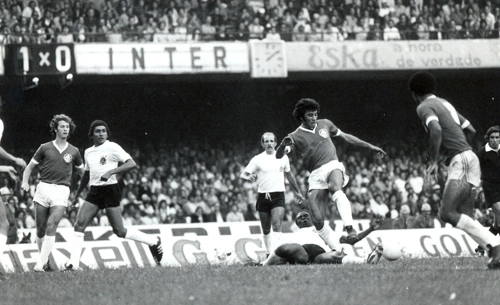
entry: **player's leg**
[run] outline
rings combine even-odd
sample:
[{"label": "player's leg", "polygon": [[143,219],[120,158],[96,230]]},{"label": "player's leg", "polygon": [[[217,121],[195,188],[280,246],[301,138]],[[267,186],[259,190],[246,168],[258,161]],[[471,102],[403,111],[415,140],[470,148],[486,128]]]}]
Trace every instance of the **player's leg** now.
[{"label": "player's leg", "polygon": [[356,238],[356,232],[353,228],[353,224],[352,209],[351,204],[342,189],[344,183],[345,175],[343,171],[339,169],[334,169],[329,173],[328,178],[328,184],[329,190],[332,200],[336,205],[342,220],[345,228],[351,238]]},{"label": "player's leg", "polygon": [[36,201],[34,201],[35,209],[36,236],[36,242],[39,253],[40,254],[41,253],[46,233],[47,224],[49,215],[49,208],[43,205]]},{"label": "player's leg", "polygon": [[64,215],[66,209],[65,205],[55,205],[49,208],[49,213],[47,218],[45,235],[42,246],[40,252],[39,258],[35,266],[34,271],[47,271],[46,265],[48,261],[50,254],[55,242],[55,237],[58,225],[60,221]]},{"label": "player's leg", "polygon": [[288,263],[295,264],[307,264],[309,256],[305,249],[299,244],[295,243],[288,243],[279,246],[270,256],[267,260],[262,263],[264,265],[272,265]]},{"label": "player's leg", "polygon": [[[6,207],[0,198],[0,258],[1,258],[6,248],[7,237],[8,231],[8,222],[6,214]],[[0,272],[0,280],[4,280],[5,279],[4,275]]]},{"label": "player's leg", "polygon": [[495,202],[491,207],[494,214],[494,222],[491,226],[490,228],[490,232],[492,232],[492,234],[497,235],[500,233],[500,223],[499,225],[500,217],[500,202]]},{"label": "player's leg", "polygon": [[283,207],[282,205],[276,206],[275,204],[271,211],[272,229],[273,229],[272,233],[272,237],[273,249],[281,245],[282,229],[282,225],[284,217],[285,212],[284,203],[284,197],[283,200]]},{"label": "player's leg", "polygon": [[271,233],[272,219],[270,211],[266,211],[259,205],[257,206],[258,210],[263,236],[264,243],[266,248],[266,251],[268,255],[273,252],[273,244],[272,237]]},{"label": "player's leg", "polygon": [[163,253],[160,236],[154,236],[146,234],[134,228],[125,228],[123,222],[121,211],[120,207],[116,207],[110,207],[106,208],[106,214],[111,225],[113,229],[113,233],[119,237],[136,241],[149,245],[153,257],[159,266],[163,255]]},{"label": "player's leg", "polygon": [[340,245],[338,239],[329,225],[325,225],[324,210],[329,201],[329,194],[328,189],[313,189],[315,190],[310,190],[308,199],[305,201],[308,203],[309,211],[313,223],[319,235],[331,249],[335,251],[339,250]]},{"label": "player's leg", "polygon": [[69,262],[65,264],[66,270],[75,270],[79,269],[81,253],[82,251],[84,240],[84,232],[92,220],[98,213],[100,209],[97,205],[84,201],[78,212],[76,220],[74,226],[74,230],[71,248],[71,253]]}]

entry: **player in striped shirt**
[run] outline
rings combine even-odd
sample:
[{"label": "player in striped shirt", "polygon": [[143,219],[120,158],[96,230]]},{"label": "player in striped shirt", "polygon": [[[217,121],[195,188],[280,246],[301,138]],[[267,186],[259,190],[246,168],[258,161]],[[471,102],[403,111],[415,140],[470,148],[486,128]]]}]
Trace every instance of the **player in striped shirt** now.
[{"label": "player in striped shirt", "polygon": [[426,173],[426,182],[428,186],[433,178],[437,181],[438,163],[441,149],[445,158],[445,163],[448,167],[448,176],[443,193],[441,206],[439,212],[441,219],[466,232],[482,247],[488,250],[490,258],[488,269],[500,269],[500,238],[494,235],[477,221],[473,219],[472,215],[481,173],[479,160],[469,144],[473,138],[475,130],[467,119],[460,114],[448,101],[438,97],[434,94],[436,87],[436,81],[433,75],[427,72],[417,72],[409,79],[408,88],[413,98],[417,103],[417,114],[428,132],[430,137],[430,163]]}]

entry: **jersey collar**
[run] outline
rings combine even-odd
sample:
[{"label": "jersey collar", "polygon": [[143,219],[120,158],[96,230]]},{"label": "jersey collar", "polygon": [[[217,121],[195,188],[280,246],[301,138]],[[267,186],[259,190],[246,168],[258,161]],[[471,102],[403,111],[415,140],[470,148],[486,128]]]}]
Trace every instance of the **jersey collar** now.
[{"label": "jersey collar", "polygon": [[496,149],[496,150],[492,148],[489,144],[488,142],[485,146],[485,150],[486,152],[493,151],[497,152],[497,154],[500,149],[500,145],[498,149]]},{"label": "jersey collar", "polygon": [[306,132],[315,133],[316,127],[317,129],[318,124],[316,122],[316,126],[312,130],[302,127],[300,124],[299,129],[306,131]]},{"label": "jersey collar", "polygon": [[61,153],[68,147],[68,143],[66,142],[63,148],[61,150],[56,143],[55,139],[53,142],[52,140],[52,142],[54,146],[59,152],[60,153]]},{"label": "jersey collar", "polygon": [[437,98],[436,95],[432,94],[428,96],[424,101],[428,101],[426,100]]}]

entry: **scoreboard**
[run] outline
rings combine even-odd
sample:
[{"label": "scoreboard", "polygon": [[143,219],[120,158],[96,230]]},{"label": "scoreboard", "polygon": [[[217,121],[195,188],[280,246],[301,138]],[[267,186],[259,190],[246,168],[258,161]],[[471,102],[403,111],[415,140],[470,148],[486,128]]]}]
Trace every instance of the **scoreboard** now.
[{"label": "scoreboard", "polygon": [[26,76],[59,75],[63,75],[71,73],[75,74],[75,60],[73,44],[14,44],[6,46],[6,54],[5,69],[5,74],[12,76]]}]

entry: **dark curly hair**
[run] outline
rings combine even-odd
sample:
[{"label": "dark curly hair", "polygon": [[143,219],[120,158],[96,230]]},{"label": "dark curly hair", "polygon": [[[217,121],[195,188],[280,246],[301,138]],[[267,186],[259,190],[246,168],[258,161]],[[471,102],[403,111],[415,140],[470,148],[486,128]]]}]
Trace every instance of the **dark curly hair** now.
[{"label": "dark curly hair", "polygon": [[308,98],[303,98],[296,103],[295,108],[293,112],[293,115],[297,121],[301,122],[303,120],[304,114],[308,111],[317,111],[319,115],[320,110],[320,106],[315,100]]},{"label": "dark curly hair", "polygon": [[69,136],[70,135],[74,132],[75,128],[76,130],[76,125],[69,116],[62,114],[58,114],[53,116],[53,117],[49,123],[50,131],[52,135],[56,135],[57,131],[57,128],[60,121],[64,121],[69,124],[70,128]]},{"label": "dark curly hair", "polygon": [[408,89],[418,95],[422,95],[434,93],[437,85],[434,77],[431,73],[427,72],[418,72],[413,74],[409,81],[408,85]]},{"label": "dark curly hair", "polygon": [[89,129],[88,136],[91,140],[93,137],[94,129],[98,126],[103,126],[105,127],[107,132],[108,138],[111,136],[111,132],[106,122],[102,120],[94,120],[91,124]]},{"label": "dark curly hair", "polygon": [[500,133],[500,126],[494,126],[490,127],[487,131],[485,135],[485,139],[488,141],[491,134],[494,133]]}]

